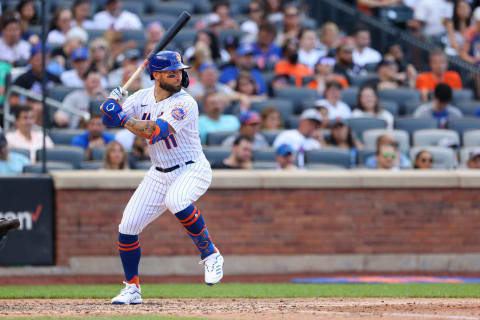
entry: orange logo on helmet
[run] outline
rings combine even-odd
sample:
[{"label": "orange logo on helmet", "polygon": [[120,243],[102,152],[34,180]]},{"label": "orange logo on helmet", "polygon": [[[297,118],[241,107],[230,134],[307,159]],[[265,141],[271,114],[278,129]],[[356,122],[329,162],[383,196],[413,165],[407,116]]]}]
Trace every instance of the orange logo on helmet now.
[{"label": "orange logo on helmet", "polygon": [[180,54],[177,53],[176,57],[178,62],[181,63],[181,58]]}]

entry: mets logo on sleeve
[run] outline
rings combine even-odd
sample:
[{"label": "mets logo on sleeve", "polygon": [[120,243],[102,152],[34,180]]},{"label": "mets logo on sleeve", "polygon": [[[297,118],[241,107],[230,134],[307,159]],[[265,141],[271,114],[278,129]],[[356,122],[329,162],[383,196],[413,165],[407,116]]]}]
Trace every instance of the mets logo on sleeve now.
[{"label": "mets logo on sleeve", "polygon": [[178,121],[184,120],[186,116],[186,113],[183,107],[181,106],[176,106],[172,109],[172,113],[171,114],[174,119]]}]

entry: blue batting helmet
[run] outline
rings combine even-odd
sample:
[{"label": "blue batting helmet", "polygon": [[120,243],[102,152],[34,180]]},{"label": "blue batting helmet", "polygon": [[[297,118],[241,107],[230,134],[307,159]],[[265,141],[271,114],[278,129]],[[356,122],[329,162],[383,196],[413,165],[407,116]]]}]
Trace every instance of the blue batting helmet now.
[{"label": "blue batting helmet", "polygon": [[182,86],[186,88],[189,83],[188,74],[183,70],[191,67],[184,64],[182,56],[178,53],[173,51],[160,51],[151,58],[149,62],[149,73],[152,80],[153,80],[153,72],[160,71],[165,71],[182,70]]}]

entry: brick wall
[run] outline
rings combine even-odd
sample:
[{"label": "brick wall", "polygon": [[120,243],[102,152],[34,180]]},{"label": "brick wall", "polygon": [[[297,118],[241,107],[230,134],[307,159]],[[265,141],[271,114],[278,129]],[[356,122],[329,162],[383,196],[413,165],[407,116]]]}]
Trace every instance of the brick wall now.
[{"label": "brick wall", "polygon": [[[214,240],[225,254],[348,254],[405,253],[480,253],[480,200],[477,189],[442,188],[406,189],[330,189],[211,189],[197,203],[203,213]],[[134,190],[110,190],[58,189],[56,193],[56,260],[58,265],[68,265],[69,256],[116,256],[117,229],[123,210]],[[175,218],[168,212],[147,227],[141,235],[142,255],[193,255],[197,252],[191,241]]]}]

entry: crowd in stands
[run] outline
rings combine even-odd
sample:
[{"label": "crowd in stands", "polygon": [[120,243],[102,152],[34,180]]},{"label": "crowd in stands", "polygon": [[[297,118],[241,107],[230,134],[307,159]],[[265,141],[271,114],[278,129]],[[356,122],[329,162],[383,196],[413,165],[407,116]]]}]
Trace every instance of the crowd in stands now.
[{"label": "crowd in stands", "polygon": [[[105,128],[97,109],[111,89],[126,82],[184,7],[193,13],[193,19],[167,48],[181,52],[189,68],[190,85],[186,90],[197,100],[200,109],[199,128],[201,141],[213,168],[309,170],[318,169],[359,168],[384,169],[480,168],[480,87],[480,76],[463,77],[449,66],[448,57],[455,56],[474,66],[480,64],[480,0],[345,0],[365,14],[385,19],[385,9],[397,10],[411,15],[401,27],[410,35],[436,44],[437,49],[430,51],[424,68],[409,58],[402,43],[390,43],[387,48],[378,48],[367,25],[359,25],[353,30],[345,30],[335,21],[314,20],[308,6],[311,1],[263,0],[238,1],[216,0],[187,1],[81,0],[51,0],[47,15],[46,56],[42,56],[40,3],[35,0],[20,0],[3,3],[0,21],[0,103],[5,103],[6,77],[11,78],[11,83],[40,96],[42,92],[43,57],[45,58],[48,96],[64,104],[62,109],[50,108],[49,119],[44,119],[43,105],[37,100],[12,91],[8,102],[15,119],[12,129],[0,136],[0,173],[36,170],[44,139],[41,126],[49,126],[46,147],[50,150],[64,150],[82,158],[72,168],[119,170],[148,168],[148,143],[125,130]],[[146,71],[131,87],[130,94],[154,84]],[[63,161],[69,157],[51,157],[49,161]],[[73,113],[68,110],[74,109],[84,113]]]}]

